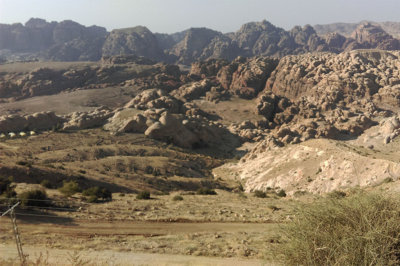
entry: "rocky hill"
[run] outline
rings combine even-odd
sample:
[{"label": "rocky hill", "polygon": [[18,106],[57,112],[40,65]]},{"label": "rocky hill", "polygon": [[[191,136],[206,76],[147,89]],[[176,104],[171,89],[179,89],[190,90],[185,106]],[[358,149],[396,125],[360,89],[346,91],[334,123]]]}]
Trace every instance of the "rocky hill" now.
[{"label": "rocky hill", "polygon": [[347,37],[350,37],[357,27],[363,24],[368,23],[377,26],[381,27],[384,31],[396,38],[400,37],[400,22],[378,22],[366,21],[362,21],[358,23],[342,23],[322,24],[318,24],[313,26],[317,33],[317,34],[322,36],[331,33],[335,33],[335,32]]},{"label": "rocky hill", "polygon": [[396,27],[391,24],[379,24],[364,22],[355,26],[343,24],[343,29],[338,32],[326,34],[337,28],[333,26],[316,26],[317,31],[309,25],[303,27],[297,26],[288,31],[273,25],[267,21],[245,23],[237,32],[224,34],[220,32],[205,28],[193,28],[173,34],[167,34],[153,33],[143,26],[114,30],[108,33],[104,28],[94,26],[86,27],[72,21],[53,22],[49,23],[41,19],[31,19],[26,24],[0,25],[0,56],[10,61],[36,59],[62,61],[97,61],[103,56],[110,56],[128,54],[145,57],[158,61],[188,65],[195,61],[216,58],[226,59],[230,61],[239,56],[251,57],[256,56],[266,56],[281,57],[286,55],[328,51],[337,53],[357,49],[371,49],[396,50],[400,49],[399,40],[395,38],[384,30],[383,26],[392,30]]}]

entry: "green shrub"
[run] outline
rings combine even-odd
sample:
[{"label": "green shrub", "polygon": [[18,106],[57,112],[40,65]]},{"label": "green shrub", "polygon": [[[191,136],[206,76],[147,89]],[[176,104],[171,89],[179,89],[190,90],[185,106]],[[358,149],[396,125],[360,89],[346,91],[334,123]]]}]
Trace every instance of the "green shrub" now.
[{"label": "green shrub", "polygon": [[49,199],[45,191],[44,190],[36,189],[37,190],[32,190],[24,192],[18,196],[21,201],[21,206],[39,206],[37,207],[45,206],[49,206]]},{"label": "green shrub", "polygon": [[212,189],[208,188],[206,188],[202,187],[204,188],[199,188],[196,192],[196,194],[201,195],[217,195],[216,191]]},{"label": "green shrub", "polygon": [[87,189],[82,192],[83,195],[88,197],[88,201],[91,202],[98,202],[100,198],[101,199],[105,201],[109,201],[112,200],[112,194],[109,190],[105,188],[96,187],[92,187]]},{"label": "green shrub", "polygon": [[293,221],[283,226],[283,243],[277,247],[277,253],[285,265],[400,265],[400,200],[378,193],[366,193],[358,192],[346,197],[338,198],[326,197],[306,206],[300,207]]},{"label": "green shrub", "polygon": [[337,190],[335,190],[331,192],[328,195],[328,197],[333,198],[341,198],[346,197],[346,193],[343,191]]},{"label": "green shrub", "polygon": [[136,199],[144,199],[146,200],[151,198],[150,196],[150,192],[146,191],[142,191],[138,193],[136,197]]},{"label": "green shrub", "polygon": [[174,201],[182,201],[183,199],[184,198],[180,195],[176,195],[171,199]]},{"label": "green shrub", "polygon": [[254,196],[260,198],[267,198],[267,194],[263,191],[259,190],[255,190],[257,191],[254,191]]},{"label": "green shrub", "polygon": [[282,197],[286,197],[287,196],[286,192],[282,189],[278,192],[277,191],[277,196]]},{"label": "green shrub", "polygon": [[76,181],[70,181],[68,182],[64,181],[63,184],[63,186],[58,189],[63,195],[68,196],[68,197],[73,195],[76,193],[81,192],[81,189],[79,185]]}]

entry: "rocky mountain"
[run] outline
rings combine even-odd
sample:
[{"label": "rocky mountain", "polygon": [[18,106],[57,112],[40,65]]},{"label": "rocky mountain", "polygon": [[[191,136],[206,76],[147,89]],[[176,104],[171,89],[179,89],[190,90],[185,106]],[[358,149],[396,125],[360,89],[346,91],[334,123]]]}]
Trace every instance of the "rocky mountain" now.
[{"label": "rocky mountain", "polygon": [[350,37],[352,33],[356,30],[356,28],[362,24],[369,23],[373,25],[381,27],[384,31],[396,38],[400,38],[400,22],[380,22],[366,21],[362,21],[358,23],[342,23],[322,24],[324,25],[318,24],[313,26],[317,33],[317,34],[322,36],[331,33],[335,33],[335,32],[347,37]]},{"label": "rocky mountain", "polygon": [[[400,50],[400,41],[385,31],[379,24],[366,22],[355,25],[340,24],[337,28],[344,28],[339,32],[324,34],[336,28],[332,26],[316,26],[317,30],[309,25],[303,27],[297,26],[288,31],[273,25],[267,21],[245,23],[237,32],[224,34],[220,32],[205,28],[191,28],[182,32],[171,34],[152,33],[149,29],[143,26],[114,30],[109,33],[103,28],[94,26],[86,27],[72,21],[53,22],[49,23],[40,19],[31,19],[26,24],[0,25],[0,56],[11,61],[19,58],[26,59],[38,58],[46,60],[63,61],[97,61],[103,56],[109,56],[129,54],[146,57],[153,60],[188,65],[198,60],[217,59],[224,59],[231,61],[239,56],[249,57],[256,56],[265,56],[280,57],[293,54],[301,54],[309,52],[333,52],[337,53],[362,48],[367,49]],[[394,24],[390,24],[390,29],[395,29]]]},{"label": "rocky mountain", "polygon": [[10,25],[4,24],[0,24],[0,48],[1,54],[28,54],[56,61],[93,61],[101,59],[101,49],[105,40],[107,33],[106,29],[101,27],[96,26],[86,27],[75,22],[68,20],[60,22],[47,22],[41,19],[33,18],[23,25],[19,23]]},{"label": "rocky mountain", "polygon": [[158,44],[157,39],[153,33],[145,27],[141,26],[136,26],[138,27],[123,29],[113,30],[108,36],[105,41],[103,45],[102,51],[103,55],[108,56],[124,54],[133,54],[142,56],[159,61],[164,60],[164,54],[162,48]]}]

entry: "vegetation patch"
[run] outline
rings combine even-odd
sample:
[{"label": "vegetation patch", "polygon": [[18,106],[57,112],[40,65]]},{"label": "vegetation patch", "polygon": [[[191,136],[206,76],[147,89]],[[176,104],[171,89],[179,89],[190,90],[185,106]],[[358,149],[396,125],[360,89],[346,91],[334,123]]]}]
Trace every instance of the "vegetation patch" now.
[{"label": "vegetation patch", "polygon": [[182,201],[184,198],[180,195],[176,195],[171,199],[174,201]]},{"label": "vegetation patch", "polygon": [[399,200],[379,193],[356,192],[347,197],[329,197],[317,201],[307,206],[300,207],[293,221],[284,227],[284,243],[278,246],[278,253],[281,257],[285,265],[400,265],[400,204]]},{"label": "vegetation patch", "polygon": [[100,200],[105,201],[111,201],[112,199],[112,194],[109,190],[105,188],[101,188],[96,186],[97,187],[92,187],[87,189],[82,192],[83,195],[87,197],[87,201],[90,202],[99,202]]},{"label": "vegetation patch", "polygon": [[267,196],[266,192],[260,190],[256,190],[255,192],[254,190],[254,196],[260,198],[267,198]]},{"label": "vegetation patch", "polygon": [[13,184],[12,186],[13,178],[11,177],[0,176],[0,195],[7,198],[12,198],[16,196],[17,195],[14,189],[15,189],[15,186]]},{"label": "vegetation patch", "polygon": [[147,200],[151,198],[150,196],[150,192],[148,191],[142,191],[138,193],[136,197],[136,199],[145,200]]},{"label": "vegetation patch", "polygon": [[79,185],[76,181],[64,181],[63,184],[63,186],[58,189],[62,194],[68,197],[74,195],[74,194],[82,191]]},{"label": "vegetation patch", "polygon": [[21,200],[21,206],[29,207],[36,206],[38,207],[49,206],[49,199],[46,192],[44,190],[36,189],[35,190],[31,190],[24,192],[19,195],[19,199]]},{"label": "vegetation patch", "polygon": [[201,195],[217,195],[216,191],[212,189],[208,188],[206,188],[202,187],[204,188],[199,188],[196,192],[196,194]]}]

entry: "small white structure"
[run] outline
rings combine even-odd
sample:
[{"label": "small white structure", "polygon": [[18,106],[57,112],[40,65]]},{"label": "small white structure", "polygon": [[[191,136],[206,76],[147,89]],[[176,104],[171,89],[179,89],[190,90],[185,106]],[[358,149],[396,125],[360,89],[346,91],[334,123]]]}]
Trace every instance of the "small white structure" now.
[{"label": "small white structure", "polygon": [[8,135],[10,138],[15,138],[16,136],[17,135],[13,132],[9,132]]},{"label": "small white structure", "polygon": [[25,132],[21,132],[20,131],[19,136],[24,137],[27,135]]},{"label": "small white structure", "polygon": [[6,138],[6,135],[3,133],[0,134],[0,139]]},{"label": "small white structure", "polygon": [[36,132],[34,131],[30,131],[29,133],[31,136],[36,135]]}]

